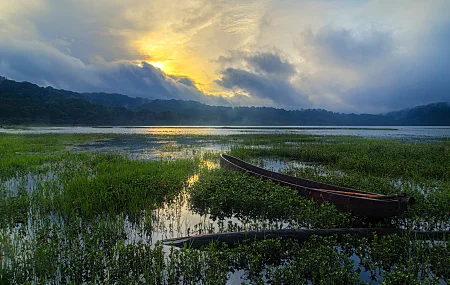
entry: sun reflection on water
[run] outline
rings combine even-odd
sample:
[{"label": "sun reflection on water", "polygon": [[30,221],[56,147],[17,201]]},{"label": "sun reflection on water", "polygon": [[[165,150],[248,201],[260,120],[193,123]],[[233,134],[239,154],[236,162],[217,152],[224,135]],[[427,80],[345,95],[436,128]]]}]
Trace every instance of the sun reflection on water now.
[{"label": "sun reflection on water", "polygon": [[192,186],[193,184],[199,180],[199,176],[197,173],[193,175],[186,180],[188,181],[186,181],[188,186]]},{"label": "sun reflection on water", "polygon": [[154,127],[150,127],[145,129],[145,133],[147,134],[158,135],[187,135],[185,134],[192,135],[210,135],[214,129],[215,128],[205,127]]},{"label": "sun reflection on water", "polygon": [[219,163],[215,162],[216,161],[206,160],[202,160],[201,162],[201,166],[208,169],[208,170],[217,169],[219,167]]}]

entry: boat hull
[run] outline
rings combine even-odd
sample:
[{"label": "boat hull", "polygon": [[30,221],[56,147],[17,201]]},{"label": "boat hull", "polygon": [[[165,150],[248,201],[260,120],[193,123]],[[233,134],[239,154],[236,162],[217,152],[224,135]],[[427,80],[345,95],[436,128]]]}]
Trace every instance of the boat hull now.
[{"label": "boat hull", "polygon": [[232,156],[221,154],[220,161],[221,167],[245,172],[253,176],[267,180],[273,181],[281,185],[296,189],[299,195],[308,197],[320,201],[326,201],[334,204],[339,211],[350,212],[357,216],[365,217],[371,221],[375,221],[393,217],[402,214],[407,208],[408,204],[413,202],[413,197],[397,197],[394,199],[381,199],[369,198],[333,192],[328,190],[365,194],[371,194],[382,197],[382,195],[323,183],[291,176],[267,170],[248,163]]}]

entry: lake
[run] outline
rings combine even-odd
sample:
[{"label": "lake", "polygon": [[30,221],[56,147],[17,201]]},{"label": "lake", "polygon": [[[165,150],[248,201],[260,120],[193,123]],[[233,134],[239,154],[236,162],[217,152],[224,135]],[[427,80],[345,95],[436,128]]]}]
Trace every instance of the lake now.
[{"label": "lake", "polygon": [[163,135],[224,135],[247,134],[284,134],[288,133],[295,134],[324,135],[343,135],[378,138],[408,139],[431,138],[443,138],[450,137],[450,126],[395,126],[389,127],[361,126],[275,126],[268,127],[266,126],[156,126],[139,126],[137,127],[31,127],[11,129],[4,128],[0,128],[0,132],[7,133],[30,134],[59,133],[94,133],[117,134],[140,134]]}]

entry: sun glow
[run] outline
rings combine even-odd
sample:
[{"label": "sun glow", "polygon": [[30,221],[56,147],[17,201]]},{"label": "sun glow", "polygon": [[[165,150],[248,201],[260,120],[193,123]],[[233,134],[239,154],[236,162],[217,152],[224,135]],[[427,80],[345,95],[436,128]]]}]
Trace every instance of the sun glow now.
[{"label": "sun glow", "polygon": [[207,94],[214,94],[219,92],[223,92],[214,82],[216,78],[211,75],[215,73],[215,68],[210,60],[201,56],[196,50],[191,48],[181,40],[177,38],[169,40],[167,34],[165,38],[158,40],[158,35],[155,34],[150,37],[136,41],[134,45],[146,62],[159,69],[168,75],[186,77],[192,80],[197,88]]},{"label": "sun glow", "polygon": [[165,62],[156,62],[148,61],[146,62],[153,66],[161,70],[166,73],[168,73],[168,71],[166,69]]}]

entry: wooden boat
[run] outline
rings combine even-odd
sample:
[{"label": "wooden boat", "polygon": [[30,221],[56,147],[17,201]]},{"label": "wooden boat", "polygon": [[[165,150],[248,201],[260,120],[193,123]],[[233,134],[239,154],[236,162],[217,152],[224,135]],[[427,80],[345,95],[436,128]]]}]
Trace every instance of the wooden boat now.
[{"label": "wooden boat", "polygon": [[339,211],[350,212],[357,216],[366,217],[368,221],[374,222],[400,215],[406,210],[408,205],[414,203],[414,197],[409,197],[404,194],[392,195],[382,195],[323,183],[291,176],[267,170],[248,163],[239,159],[225,154],[221,154],[220,159],[220,165],[222,167],[245,172],[250,175],[264,179],[273,181],[283,186],[287,186],[297,190],[299,195],[304,196],[320,201],[326,201],[334,204]]},{"label": "wooden boat", "polygon": [[199,249],[210,244],[212,242],[222,242],[231,247],[235,245],[258,240],[263,240],[273,238],[290,239],[302,242],[308,240],[312,235],[325,237],[328,236],[336,236],[339,240],[345,235],[356,235],[361,237],[365,237],[369,239],[373,238],[375,233],[378,236],[382,236],[395,234],[401,236],[409,236],[417,240],[447,240],[450,236],[450,231],[415,231],[393,228],[336,228],[334,229],[290,229],[268,230],[257,231],[235,232],[208,234],[167,239],[162,242],[166,245],[180,247],[186,246],[193,249]]}]

